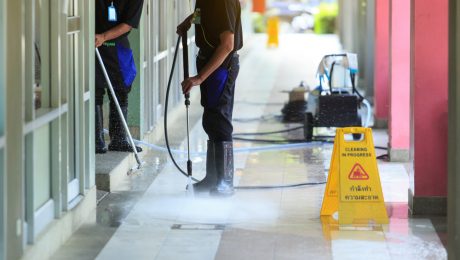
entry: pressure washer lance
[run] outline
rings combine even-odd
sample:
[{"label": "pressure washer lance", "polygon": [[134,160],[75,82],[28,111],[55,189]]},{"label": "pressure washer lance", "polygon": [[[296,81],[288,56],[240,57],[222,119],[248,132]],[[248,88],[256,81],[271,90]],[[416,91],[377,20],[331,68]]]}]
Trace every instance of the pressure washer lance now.
[{"label": "pressure washer lance", "polygon": [[114,102],[115,102],[116,107],[119,115],[123,124],[123,126],[127,134],[132,148],[134,152],[136,161],[138,165],[136,169],[140,169],[142,167],[142,163],[140,159],[130,131],[123,114],[121,109],[117,98],[115,93],[110,79],[107,72],[106,68],[99,52],[98,48],[96,48],[96,55],[103,72],[105,78],[108,84],[108,87]]},{"label": "pressure washer lance", "polygon": [[[187,138],[187,154],[188,158],[187,163],[187,174],[191,182],[192,172],[192,162],[190,158],[190,154],[189,121],[189,113],[190,99],[190,95],[191,94],[187,93],[183,96],[185,96],[186,116]],[[186,35],[182,35],[183,57],[183,61],[184,79],[190,78],[189,77],[189,70],[188,49],[188,42],[187,33],[184,34]]]}]

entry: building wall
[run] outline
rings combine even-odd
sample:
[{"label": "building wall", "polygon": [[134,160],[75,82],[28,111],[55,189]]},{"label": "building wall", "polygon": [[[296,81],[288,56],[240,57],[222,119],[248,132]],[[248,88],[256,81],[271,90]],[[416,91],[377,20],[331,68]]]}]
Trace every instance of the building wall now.
[{"label": "building wall", "polygon": [[410,133],[410,107],[411,57],[411,39],[410,35],[411,31],[410,23],[411,5],[410,0],[392,0],[390,4],[390,12],[391,16],[390,21],[390,91],[390,110],[388,127],[389,133],[390,159],[393,161],[401,161],[405,162],[409,161]]},{"label": "building wall", "polygon": [[[17,259],[32,249],[38,252],[37,256],[45,258],[58,248],[78,225],[84,221],[86,216],[64,225],[57,231],[52,244],[39,250],[37,245],[43,244],[39,237],[46,237],[57,223],[80,211],[78,205],[90,200],[87,207],[95,208],[94,183],[94,132],[87,129],[94,129],[94,106],[93,102],[94,78],[94,1],[82,0],[1,1],[1,17],[0,38],[0,51],[6,54],[0,56],[0,115],[6,106],[5,118],[0,116],[0,165],[2,176],[0,180],[3,203],[0,203],[0,236],[3,240],[0,258]],[[4,126],[6,136],[2,139]],[[3,167],[7,168],[3,176]],[[7,142],[5,147],[1,141]]]},{"label": "building wall", "polygon": [[390,69],[390,0],[380,0],[376,1],[375,12],[376,25],[375,38],[375,61],[374,76],[375,78],[374,83],[375,97],[374,108],[376,121],[379,121],[383,123],[388,120],[389,109]]},{"label": "building wall", "polygon": [[447,194],[447,155],[448,101],[448,27],[448,15],[449,11],[448,0],[437,1],[435,5],[429,1],[412,1],[412,75],[411,97],[413,120],[412,130],[413,136],[412,142],[414,162],[414,171],[411,190],[415,200],[419,198],[445,198]]}]

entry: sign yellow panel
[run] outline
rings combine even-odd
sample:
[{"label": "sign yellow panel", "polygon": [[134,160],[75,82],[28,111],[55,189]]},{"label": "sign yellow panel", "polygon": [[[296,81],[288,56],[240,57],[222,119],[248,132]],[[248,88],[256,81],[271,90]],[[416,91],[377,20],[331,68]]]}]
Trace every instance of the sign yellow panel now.
[{"label": "sign yellow panel", "polygon": [[[373,141],[372,132],[371,128],[363,128],[354,127],[348,128],[337,129],[330,169],[321,211],[322,216],[332,215],[338,211],[338,220],[339,224],[388,224],[388,218],[385,206],[377,164]],[[362,134],[363,138],[358,141],[353,141],[345,140],[346,134]]]}]

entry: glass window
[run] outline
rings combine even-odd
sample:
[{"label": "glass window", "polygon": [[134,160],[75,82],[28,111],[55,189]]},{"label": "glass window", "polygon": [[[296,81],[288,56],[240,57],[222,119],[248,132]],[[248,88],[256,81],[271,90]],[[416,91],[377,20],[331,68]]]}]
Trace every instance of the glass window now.
[{"label": "glass window", "polygon": [[35,1],[34,18],[33,49],[34,47],[34,70],[33,93],[34,107],[37,111],[37,115],[40,115],[40,109],[49,108],[50,106],[49,99],[49,78],[47,74],[49,61],[48,59],[49,55],[48,44],[49,41],[41,39],[48,39],[49,28],[46,26],[49,25],[49,18],[48,1]]},{"label": "glass window", "polygon": [[40,5],[40,1],[36,1],[35,16],[34,51],[34,106],[36,110],[42,107],[41,100],[41,67],[42,61],[41,61],[40,38]]},{"label": "glass window", "polygon": [[37,210],[42,206],[50,199],[51,195],[51,175],[49,174],[51,171],[50,144],[50,128],[48,124],[34,131],[33,146],[33,154],[34,158],[33,162],[34,180],[33,184],[34,196],[34,209]]}]

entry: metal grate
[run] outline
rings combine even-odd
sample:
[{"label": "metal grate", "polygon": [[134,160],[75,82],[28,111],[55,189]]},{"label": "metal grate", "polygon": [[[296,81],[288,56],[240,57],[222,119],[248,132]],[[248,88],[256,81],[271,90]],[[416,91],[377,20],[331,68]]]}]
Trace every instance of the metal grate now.
[{"label": "metal grate", "polygon": [[225,229],[225,225],[221,224],[173,224],[171,227],[172,230],[223,230]]}]

